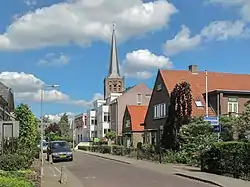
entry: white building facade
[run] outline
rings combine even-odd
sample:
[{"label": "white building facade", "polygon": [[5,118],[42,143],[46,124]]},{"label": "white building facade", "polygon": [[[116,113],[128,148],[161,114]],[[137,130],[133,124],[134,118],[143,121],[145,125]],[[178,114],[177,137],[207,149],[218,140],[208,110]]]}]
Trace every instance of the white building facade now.
[{"label": "white building facade", "polygon": [[96,127],[97,123],[96,116],[96,111],[93,109],[92,109],[88,111],[87,112],[86,122],[87,126],[87,138],[90,139],[95,138],[97,135]]},{"label": "white building facade", "polygon": [[77,144],[84,141],[87,141],[87,130],[86,117],[87,117],[86,113],[81,113],[83,114],[76,115],[74,118],[75,136],[75,138],[74,138]]}]

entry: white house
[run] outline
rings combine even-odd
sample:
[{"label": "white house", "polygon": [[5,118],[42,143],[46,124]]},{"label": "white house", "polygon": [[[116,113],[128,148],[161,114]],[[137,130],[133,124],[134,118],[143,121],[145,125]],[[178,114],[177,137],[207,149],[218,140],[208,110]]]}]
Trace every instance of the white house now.
[{"label": "white house", "polygon": [[97,124],[96,115],[96,111],[93,109],[92,109],[88,111],[87,112],[86,122],[87,126],[87,138],[93,139],[91,138],[97,137],[96,124]]},{"label": "white house", "polygon": [[75,136],[75,140],[77,144],[83,141],[86,141],[87,139],[87,131],[86,116],[87,116],[86,113],[82,113],[80,114],[75,116],[74,119]]}]

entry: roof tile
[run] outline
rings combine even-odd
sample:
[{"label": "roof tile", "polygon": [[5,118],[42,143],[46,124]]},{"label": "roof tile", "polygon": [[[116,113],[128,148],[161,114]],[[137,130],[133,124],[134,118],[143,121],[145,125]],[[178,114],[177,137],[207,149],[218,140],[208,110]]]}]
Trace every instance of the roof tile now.
[{"label": "roof tile", "polygon": [[[205,106],[205,99],[203,95],[205,92],[206,86],[205,88],[206,82],[206,76],[205,72],[199,72],[195,74],[187,70],[160,70],[160,74],[162,75],[164,82],[169,92],[173,90],[176,84],[184,81],[188,82],[191,86],[192,93],[193,99],[200,99],[204,106]],[[231,73],[211,72],[207,72],[208,78],[208,92],[216,90],[223,90],[246,91],[250,91],[250,74],[235,74]],[[195,101],[193,101],[193,107],[192,116],[198,116],[205,115],[205,107],[201,107],[200,108],[196,106]],[[213,110],[209,106],[209,115],[214,116],[215,114]]]},{"label": "roof tile", "polygon": [[147,111],[148,106],[129,105],[127,106],[128,110],[129,114],[130,114],[131,120],[132,131],[143,131],[144,129],[144,127],[140,125],[144,122],[144,121]]}]

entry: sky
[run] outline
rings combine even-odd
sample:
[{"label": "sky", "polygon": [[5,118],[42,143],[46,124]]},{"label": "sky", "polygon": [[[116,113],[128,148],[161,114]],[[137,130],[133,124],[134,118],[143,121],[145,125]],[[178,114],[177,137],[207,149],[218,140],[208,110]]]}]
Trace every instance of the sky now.
[{"label": "sky", "polygon": [[65,112],[72,116],[84,112],[90,108],[93,101],[103,97],[103,81],[108,72],[112,24],[115,23],[117,36],[119,61],[122,74],[126,81],[126,87],[144,82],[152,89],[158,69],[187,69],[188,65],[197,64],[200,71],[214,71],[238,73],[249,73],[250,67],[250,0],[193,0],[189,1],[173,0],[83,0],[0,0],[0,81],[12,88],[15,94],[15,104],[25,103],[29,105],[36,116],[40,116],[40,101],[41,95],[40,89],[46,85],[57,84],[61,86],[55,89],[47,87],[44,92],[43,114],[47,114],[53,119],[57,119]]}]

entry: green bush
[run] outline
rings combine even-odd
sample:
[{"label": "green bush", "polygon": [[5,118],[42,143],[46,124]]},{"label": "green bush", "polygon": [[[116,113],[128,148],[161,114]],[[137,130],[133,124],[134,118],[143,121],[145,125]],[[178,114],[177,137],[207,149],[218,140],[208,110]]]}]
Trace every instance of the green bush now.
[{"label": "green bush", "polygon": [[235,177],[236,178],[243,178],[243,179],[250,176],[250,143],[238,142],[218,142],[220,143],[215,143],[209,150],[205,151],[201,154],[201,170],[207,172],[211,173],[227,175],[231,175]]},{"label": "green bush", "polygon": [[26,158],[20,155],[14,154],[9,154],[7,155],[2,155],[0,158],[0,170],[9,171],[14,171],[26,169],[30,166],[29,160],[28,162],[27,159],[24,159]]},{"label": "green bush", "polygon": [[0,176],[0,186],[3,187],[34,187],[34,185],[26,180],[22,178],[17,178],[10,176],[12,177]]}]

